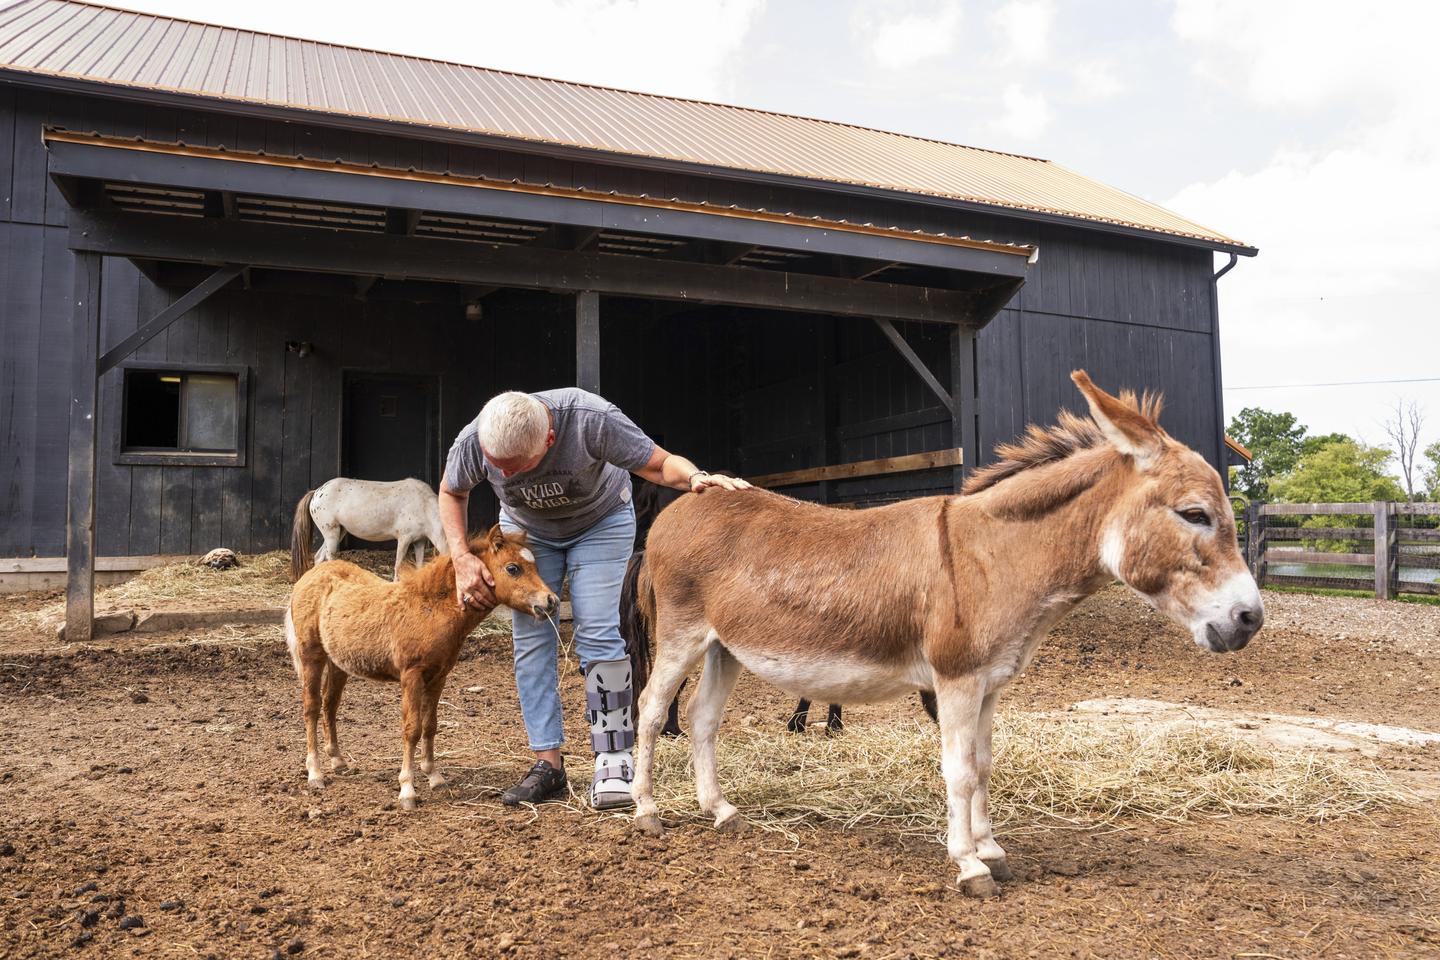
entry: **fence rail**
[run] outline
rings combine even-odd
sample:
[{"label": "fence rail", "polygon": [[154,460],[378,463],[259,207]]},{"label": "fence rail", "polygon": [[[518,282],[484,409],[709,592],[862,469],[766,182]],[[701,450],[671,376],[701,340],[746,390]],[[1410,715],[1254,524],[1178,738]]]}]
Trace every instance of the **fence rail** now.
[{"label": "fence rail", "polygon": [[[1373,502],[1369,503],[1250,504],[1245,507],[1243,548],[1251,570],[1260,586],[1268,583],[1349,589],[1373,589],[1375,596],[1387,600],[1402,592],[1440,595],[1440,583],[1400,579],[1401,566],[1413,570],[1440,570],[1440,553],[1403,552],[1402,546],[1421,547],[1440,543],[1440,529],[1414,526],[1414,518],[1440,515],[1440,503]],[[1271,573],[1270,565],[1282,563],[1357,567],[1357,577]],[[1346,517],[1370,515],[1369,526],[1296,526],[1288,521],[1310,517]],[[1347,541],[1346,548],[1370,546],[1370,552],[1331,552],[1306,546],[1319,547],[1321,541]],[[1401,525],[1401,519],[1412,518],[1409,525]]]}]

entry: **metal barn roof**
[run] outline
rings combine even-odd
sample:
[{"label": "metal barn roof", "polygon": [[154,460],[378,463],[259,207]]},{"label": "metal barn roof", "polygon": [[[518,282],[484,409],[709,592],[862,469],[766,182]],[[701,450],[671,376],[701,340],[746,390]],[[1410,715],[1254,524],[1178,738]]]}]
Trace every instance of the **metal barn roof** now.
[{"label": "metal barn roof", "polygon": [[1121,226],[1249,252],[1242,243],[1146,201],[1048,161],[831,122],[724,105],[626,91],[193,22],[69,0],[24,0],[0,10],[0,76],[6,71],[474,133],[672,161],[869,187]]}]

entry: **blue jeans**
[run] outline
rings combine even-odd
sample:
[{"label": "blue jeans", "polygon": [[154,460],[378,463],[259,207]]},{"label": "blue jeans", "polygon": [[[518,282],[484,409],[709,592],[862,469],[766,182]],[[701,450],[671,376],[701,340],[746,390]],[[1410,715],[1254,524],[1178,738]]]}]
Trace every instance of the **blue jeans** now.
[{"label": "blue jeans", "polygon": [[[529,542],[541,578],[558,596],[568,573],[573,617],[575,647],[583,670],[595,662],[623,659],[627,654],[619,629],[619,600],[624,573],[633,549],[636,525],[633,505],[627,502],[575,537],[564,541],[552,541],[530,533]],[[556,749],[564,743],[561,702],[558,685],[558,638],[550,623],[515,611],[513,617],[513,647],[515,678],[530,747],[534,751]],[[502,526],[508,533],[522,529],[502,518]]]}]

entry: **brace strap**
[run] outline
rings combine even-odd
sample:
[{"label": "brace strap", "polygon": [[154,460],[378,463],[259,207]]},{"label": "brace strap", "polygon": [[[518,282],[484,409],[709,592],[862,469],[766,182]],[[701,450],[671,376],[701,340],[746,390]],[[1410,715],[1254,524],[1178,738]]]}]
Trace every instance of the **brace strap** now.
[{"label": "brace strap", "polygon": [[632,690],[627,688],[622,690],[593,690],[587,691],[587,708],[591,713],[604,712],[631,706],[634,700]]},{"label": "brace strap", "polygon": [[628,765],[623,765],[619,767],[612,767],[608,766],[597,769],[594,774],[594,782],[598,783],[605,780],[616,779],[628,782],[632,781],[632,771]]},{"label": "brace strap", "polygon": [[634,745],[635,737],[634,730],[617,730],[615,731],[592,731],[592,747],[595,753],[614,752],[631,749]]}]

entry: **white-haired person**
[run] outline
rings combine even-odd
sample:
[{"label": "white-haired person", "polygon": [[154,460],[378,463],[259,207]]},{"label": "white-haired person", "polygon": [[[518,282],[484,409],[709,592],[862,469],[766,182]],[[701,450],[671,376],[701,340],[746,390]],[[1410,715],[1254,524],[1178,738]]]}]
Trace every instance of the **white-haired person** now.
[{"label": "white-haired person", "polygon": [[[662,449],[614,405],[599,396],[575,387],[534,393],[506,392],[491,399],[451,446],[439,495],[440,514],[456,569],[457,602],[479,606],[491,604],[493,581],[479,558],[469,552],[466,527],[469,492],[481,482],[489,481],[501,504],[500,523],[506,531],[526,531],[541,577],[558,594],[568,576],[576,648],[586,680],[587,710],[595,759],[590,801],[597,810],[631,806],[633,726],[631,667],[619,629],[619,599],[624,572],[634,544],[635,524],[630,472],[657,484],[698,493],[708,488],[745,489],[746,481],[705,472],[685,458]],[[516,612],[513,623],[514,672],[529,744],[537,759],[527,774],[501,797],[507,805],[542,802],[565,792],[562,712],[558,686],[558,638],[552,624]]]}]

